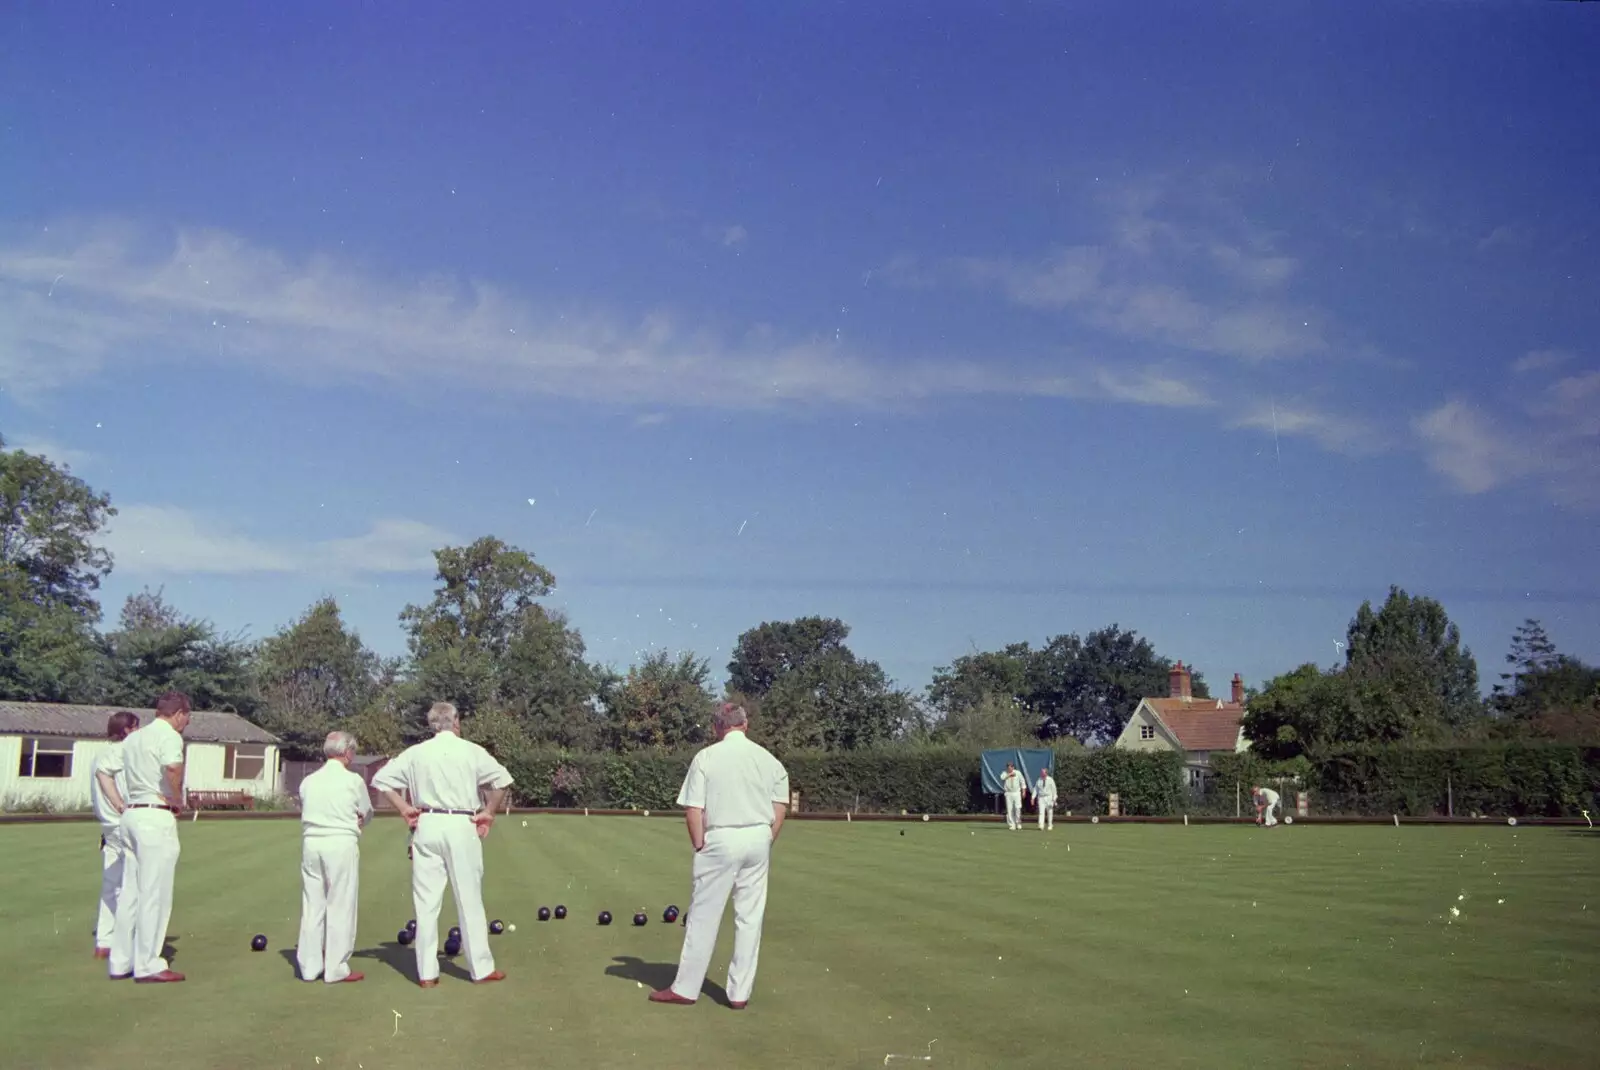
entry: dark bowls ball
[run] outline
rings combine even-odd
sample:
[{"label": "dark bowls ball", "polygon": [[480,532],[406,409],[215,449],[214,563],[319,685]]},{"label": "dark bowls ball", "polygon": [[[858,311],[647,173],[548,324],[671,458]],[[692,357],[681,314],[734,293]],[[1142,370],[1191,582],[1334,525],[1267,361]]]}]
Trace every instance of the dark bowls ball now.
[{"label": "dark bowls ball", "polygon": [[611,924],[612,916],[609,911],[601,911],[598,916],[598,923],[603,926]]},{"label": "dark bowls ball", "polygon": [[490,922],[489,931],[492,935],[500,935],[506,930],[503,921],[497,919]]},{"label": "dark bowls ball", "polygon": [[460,954],[461,948],[461,942],[459,938],[452,937],[447,940],[444,946],[444,951],[447,957],[454,957]]},{"label": "dark bowls ball", "polygon": [[258,952],[265,951],[268,945],[267,936],[258,933],[251,941],[251,947],[253,951]]},{"label": "dark bowls ball", "polygon": [[551,916],[551,910],[547,907],[541,906],[538,910],[537,914],[538,920],[542,922],[550,920]]},{"label": "dark bowls ball", "polygon": [[558,920],[565,919],[567,916],[567,908],[563,905],[556,905],[554,912],[554,917]]},{"label": "dark bowls ball", "polygon": [[401,929],[397,935],[397,942],[403,946],[409,946],[413,941],[414,937],[412,932],[408,929]]}]

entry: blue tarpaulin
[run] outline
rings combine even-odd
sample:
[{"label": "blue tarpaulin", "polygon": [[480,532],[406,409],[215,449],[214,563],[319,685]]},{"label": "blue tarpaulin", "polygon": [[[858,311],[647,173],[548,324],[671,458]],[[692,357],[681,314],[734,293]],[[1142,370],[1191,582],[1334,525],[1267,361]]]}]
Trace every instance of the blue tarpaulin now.
[{"label": "blue tarpaulin", "polygon": [[991,794],[1003,794],[1000,781],[1008,761],[1026,776],[1030,793],[1041,769],[1053,769],[1054,751],[1047,749],[1028,749],[1015,748],[987,750],[981,754],[981,766],[983,792]]}]

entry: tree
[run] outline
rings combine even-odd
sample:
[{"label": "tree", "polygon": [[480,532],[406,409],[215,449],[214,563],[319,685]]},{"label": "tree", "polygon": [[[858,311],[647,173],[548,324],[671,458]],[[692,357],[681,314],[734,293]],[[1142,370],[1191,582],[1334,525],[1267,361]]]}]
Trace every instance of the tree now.
[{"label": "tree", "polygon": [[379,657],[365,647],[359,636],[345,626],[337,603],[330,597],[318,601],[293,624],[261,644],[255,665],[261,699],[260,724],[284,741],[286,752],[303,759],[319,756],[326,733],[368,706],[378,688],[382,666]]},{"label": "tree", "polygon": [[503,763],[511,760],[528,746],[528,738],[519,722],[503,710],[490,708],[479,710],[471,715],[462,717],[462,728],[465,738],[478,743]]},{"label": "tree", "polygon": [[1393,586],[1383,607],[1375,612],[1369,602],[1363,602],[1347,632],[1346,669],[1374,700],[1378,689],[1387,689],[1399,708],[1411,711],[1408,719],[1415,722],[1409,736],[1463,730],[1484,712],[1479,695],[1477,665],[1469,649],[1462,646],[1459,630],[1451,621],[1440,603],[1430,598],[1412,596]]},{"label": "tree", "polygon": [[728,668],[728,688],[743,694],[758,697],[766,695],[783,675],[800,671],[815,662],[847,651],[845,643],[850,628],[837,618],[807,617],[785,622],[766,622],[740,636]]},{"label": "tree", "polygon": [[704,743],[717,700],[709,688],[710,664],[687,651],[675,657],[665,650],[649,653],[641,663],[632,667],[608,698],[613,735],[619,750],[666,750]]},{"label": "tree", "polygon": [[59,701],[88,700],[99,665],[93,629],[101,616],[96,594],[101,578],[111,570],[111,556],[93,542],[107,520],[116,514],[108,498],[47,459],[18,450],[8,451],[0,437],[0,699]]},{"label": "tree", "polygon": [[398,693],[393,686],[379,691],[362,711],[347,719],[340,727],[356,737],[358,750],[361,754],[395,756],[406,746],[406,737],[402,717],[409,704],[409,698]]},{"label": "tree", "polygon": [[1325,673],[1315,664],[1307,663],[1268,682],[1249,702],[1242,723],[1245,736],[1250,741],[1252,753],[1269,760],[1286,759],[1316,753],[1328,746],[1352,741],[1350,695],[1346,680],[1337,672]]},{"label": "tree", "polygon": [[976,653],[959,657],[950,665],[937,668],[927,691],[928,703],[947,720],[996,698],[1009,700],[1019,706],[1031,708],[1033,701],[1030,674],[1035,651],[1025,642],[1010,644],[1000,651]]},{"label": "tree", "polygon": [[811,617],[782,622],[766,622],[740,636],[729,669],[728,691],[758,701],[764,727],[756,735],[781,750],[808,747],[851,749],[885,742],[902,734],[918,714],[910,695],[894,687],[878,663],[860,660],[845,644],[850,628],[838,619]]},{"label": "tree", "polygon": [[990,694],[981,696],[976,702],[958,704],[933,728],[934,741],[957,743],[972,749],[985,749],[1032,746],[1038,743],[1042,727],[1042,718],[1027,705],[1010,695]]},{"label": "tree", "polygon": [[527,553],[488,536],[467,547],[436,550],[438,587],[429,605],[406,607],[401,616],[414,662],[411,683],[412,706],[404,720],[410,733],[419,734],[421,714],[433,700],[451,700],[466,717],[481,709],[498,709],[515,718],[529,740],[567,747],[599,749],[606,724],[594,701],[601,673],[585,662],[583,637],[558,613],[550,612],[537,602],[554,588],[554,576]]},{"label": "tree", "polygon": [[253,718],[258,704],[252,672],[254,649],[237,636],[220,635],[208,621],[186,617],[164,600],[162,592],[146,590],[127,598],[118,629],[103,638],[108,671],[101,700],[111,704],[148,708],[163,691],[180,690],[189,695],[196,709],[227,709]]}]

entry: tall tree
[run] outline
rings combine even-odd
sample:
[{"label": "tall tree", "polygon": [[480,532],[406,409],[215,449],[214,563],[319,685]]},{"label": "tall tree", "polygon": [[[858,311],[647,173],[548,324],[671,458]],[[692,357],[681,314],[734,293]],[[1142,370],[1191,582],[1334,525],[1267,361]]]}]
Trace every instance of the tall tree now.
[{"label": "tall tree", "polygon": [[917,717],[912,696],[893,686],[878,663],[859,659],[845,644],[850,628],[838,619],[810,617],[784,622],[767,622],[741,635],[729,666],[729,692],[760,701],[761,725],[755,734],[782,750],[803,747],[853,749],[887,741],[901,735]]},{"label": "tall tree", "polygon": [[1501,683],[1494,686],[1491,704],[1498,713],[1513,716],[1525,716],[1534,712],[1534,705],[1529,701],[1531,692],[1539,680],[1563,662],[1562,657],[1538,620],[1528,618],[1518,627],[1513,636],[1511,648],[1505,658],[1509,671],[1500,673]]},{"label": "tall tree", "polygon": [[413,705],[406,719],[408,733],[420,734],[420,714],[432,700],[451,700],[467,717],[479,710],[497,709],[514,717],[531,740],[564,746],[592,748],[602,742],[606,721],[594,702],[600,673],[585,662],[582,637],[561,614],[549,611],[537,602],[553,590],[555,578],[528,553],[487,536],[464,548],[445,548],[435,552],[438,587],[427,606],[407,606],[401,616],[413,658],[411,685]]},{"label": "tall tree", "polygon": [[67,701],[89,698],[98,664],[93,628],[101,617],[96,595],[101,579],[111,570],[111,557],[93,541],[114,512],[108,497],[45,458],[17,450],[7,450],[0,437],[0,699]]},{"label": "tall tree", "polygon": [[259,704],[253,676],[254,648],[240,637],[219,634],[210,622],[185,616],[164,599],[162,592],[146,590],[127,598],[117,629],[103,638],[109,667],[102,700],[112,704],[149,707],[163,691],[178,689],[188,694],[197,709],[227,709],[253,718]]},{"label": "tall tree", "polygon": [[742,694],[759,697],[768,693],[783,675],[800,671],[820,660],[847,652],[845,641],[849,634],[849,627],[837,618],[805,617],[790,621],[766,622],[740,636],[728,667],[728,688]]},{"label": "tall tree", "polygon": [[293,624],[261,643],[255,665],[261,700],[260,723],[284,741],[286,751],[301,759],[320,756],[323,736],[336,725],[365,709],[379,686],[383,666],[378,656],[366,648],[358,635],[346,627],[336,602],[331,597],[319,600]]},{"label": "tall tree", "polygon": [[631,669],[608,697],[614,736],[619,750],[666,750],[704,743],[717,699],[709,687],[710,665],[687,651],[676,657],[664,650],[650,653]]},{"label": "tall tree", "polygon": [[938,667],[927,690],[928,704],[947,720],[996,699],[1005,700],[1004,705],[1031,708],[1034,700],[1030,673],[1035,653],[1027,642],[1010,644],[1000,651],[977,652],[956,658],[951,665]]},{"label": "tall tree", "polygon": [[1374,687],[1389,689],[1398,708],[1411,710],[1412,736],[1464,729],[1483,713],[1483,705],[1478,692],[1478,669],[1470,650],[1462,645],[1459,630],[1437,600],[1421,596],[1413,596],[1395,586],[1379,611],[1363,601],[1347,632],[1346,671],[1371,694]]},{"label": "tall tree", "polygon": [[934,740],[951,742],[978,749],[1037,745],[1042,729],[1042,718],[1028,706],[1014,697],[989,692],[981,696],[978,701],[957,703],[935,726],[933,736]]}]

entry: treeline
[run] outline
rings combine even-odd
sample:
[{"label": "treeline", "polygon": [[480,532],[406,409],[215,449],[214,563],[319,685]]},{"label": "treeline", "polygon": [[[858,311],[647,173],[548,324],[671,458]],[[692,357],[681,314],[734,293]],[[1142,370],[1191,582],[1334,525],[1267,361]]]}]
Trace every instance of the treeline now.
[{"label": "treeline", "polygon": [[[1045,742],[1065,752],[1114,740],[1141,697],[1166,695],[1172,663],[1136,632],[1117,626],[965,655],[940,668],[920,692],[903,687],[850,649],[846,623],[822,616],[763,623],[737,637],[724,688],[715,687],[711,663],[691,652],[656,652],[624,670],[590,660],[580,631],[543,604],[556,579],[532,554],[491,537],[437,551],[433,598],[399,613],[408,648],[403,658],[380,658],[346,625],[334,600],[317,601],[300,618],[263,640],[228,634],[173,607],[159,590],[128,597],[112,627],[104,628],[97,590],[113,563],[96,538],[115,512],[108,497],[45,458],[6,449],[0,440],[0,699],[146,706],[166,688],[182,688],[203,708],[234,710],[282,738],[290,756],[316,756],[324,733],[336,724],[356,733],[365,750],[389,754],[423,734],[422,714],[434,699],[447,698],[463,710],[465,731],[505,758],[564,753],[570,770],[634,769],[638,775],[706,741],[711,711],[724,696],[747,704],[759,739],[795,761],[913,749],[910,770],[939,753],[973,756],[981,748]],[[1479,699],[1477,665],[1439,603],[1394,589],[1380,609],[1363,603],[1349,626],[1345,665],[1326,670],[1306,665],[1250,693],[1246,732],[1262,758],[1316,760],[1343,747],[1528,738],[1600,740],[1600,672],[1557,651],[1535,621],[1520,629],[1492,700]],[[843,757],[816,769],[817,789],[830,799],[853,766]],[[932,790],[952,806],[962,787],[944,785]],[[1209,695],[1203,675],[1195,672],[1193,694]]]}]

